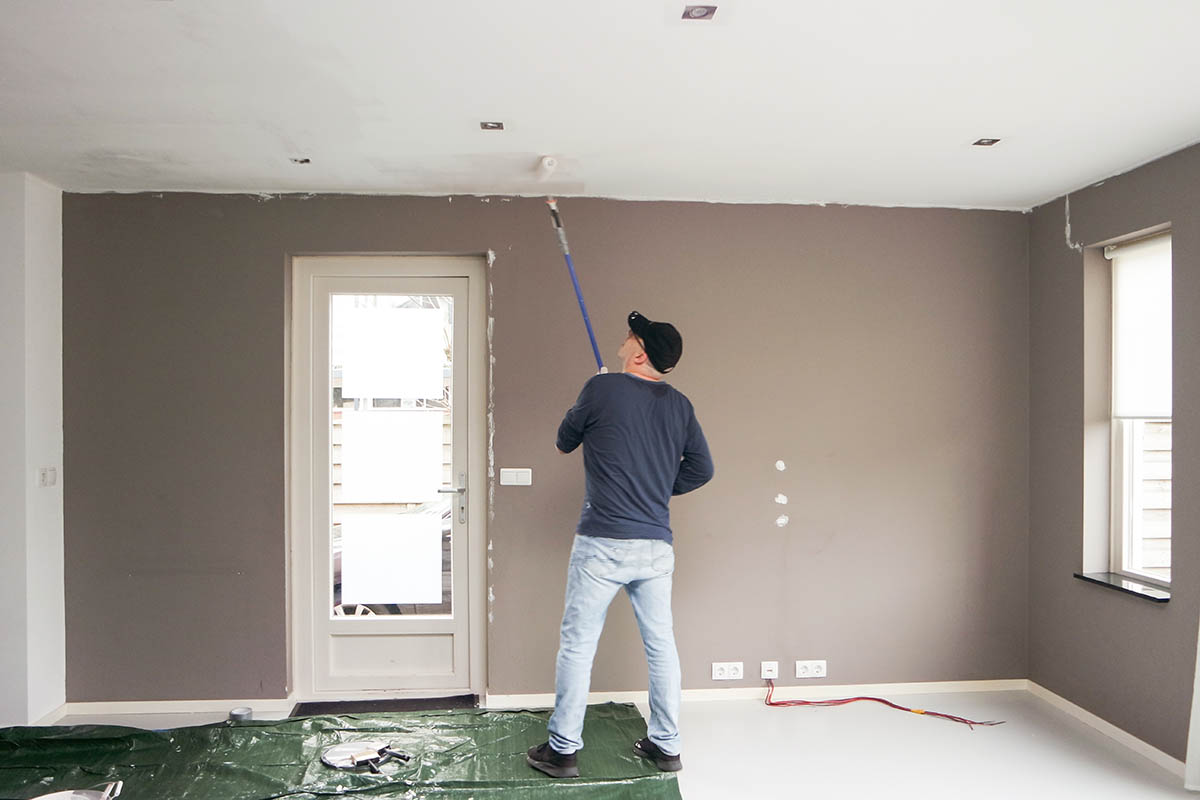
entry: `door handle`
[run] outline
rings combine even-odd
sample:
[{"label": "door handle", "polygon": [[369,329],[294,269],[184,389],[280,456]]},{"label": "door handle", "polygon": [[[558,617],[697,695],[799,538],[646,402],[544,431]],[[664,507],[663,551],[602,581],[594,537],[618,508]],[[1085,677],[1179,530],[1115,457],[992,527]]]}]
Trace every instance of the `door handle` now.
[{"label": "door handle", "polygon": [[461,525],[466,523],[467,503],[466,475],[460,472],[459,481],[461,485],[455,488],[440,488],[437,490],[439,494],[458,494],[458,521]]}]

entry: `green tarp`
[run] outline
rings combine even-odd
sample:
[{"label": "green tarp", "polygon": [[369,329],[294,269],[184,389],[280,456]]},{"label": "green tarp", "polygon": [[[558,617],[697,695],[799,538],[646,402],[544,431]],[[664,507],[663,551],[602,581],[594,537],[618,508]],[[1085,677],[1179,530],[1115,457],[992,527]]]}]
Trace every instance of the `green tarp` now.
[{"label": "green tarp", "polygon": [[[411,800],[426,799],[573,798],[601,800],[637,800],[641,798],[681,798],[674,774],[663,773],[631,751],[632,743],[646,734],[645,722],[634,705],[613,703],[588,707],[584,735],[586,746],[579,754],[580,778],[554,780],[526,765],[525,750],[546,740],[547,711],[491,711],[474,709],[312,717],[217,724],[158,731],[112,726],[17,727],[0,729],[0,800],[23,800],[56,791],[88,788],[110,781],[125,781],[121,800],[311,800],[328,797]],[[393,760],[380,766],[381,775],[336,770],[321,764],[320,755],[329,746],[343,742],[380,740],[413,757],[408,763]]]}]

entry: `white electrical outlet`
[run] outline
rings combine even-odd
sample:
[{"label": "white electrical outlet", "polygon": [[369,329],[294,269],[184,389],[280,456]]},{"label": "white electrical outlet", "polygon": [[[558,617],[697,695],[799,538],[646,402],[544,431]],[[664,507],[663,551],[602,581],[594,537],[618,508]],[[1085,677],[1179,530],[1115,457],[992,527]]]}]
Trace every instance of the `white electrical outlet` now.
[{"label": "white electrical outlet", "polygon": [[779,663],[776,661],[760,661],[761,679],[778,679],[779,669]]},{"label": "white electrical outlet", "polygon": [[743,678],[743,662],[712,662],[712,680],[735,680]]},{"label": "white electrical outlet", "polygon": [[821,678],[827,675],[826,660],[797,660],[795,663],[795,678]]}]

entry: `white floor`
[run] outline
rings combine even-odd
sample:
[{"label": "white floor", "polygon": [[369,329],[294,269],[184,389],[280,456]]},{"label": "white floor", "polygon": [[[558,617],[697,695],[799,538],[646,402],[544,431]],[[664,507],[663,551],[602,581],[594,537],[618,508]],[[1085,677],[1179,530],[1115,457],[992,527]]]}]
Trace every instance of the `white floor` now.
[{"label": "white floor", "polygon": [[[869,798],[977,799],[1146,800],[1200,797],[1182,788],[1182,779],[1026,691],[910,695],[888,695],[896,703],[979,719],[1005,719],[1003,726],[972,728],[940,719],[899,712],[874,703],[863,702],[835,708],[770,708],[754,700],[685,701],[681,715],[685,768],[678,777],[684,800],[818,798],[825,800]],[[113,723],[160,729],[224,720],[223,712],[149,715],[68,716],[57,724]]]},{"label": "white floor", "polygon": [[[972,799],[1153,800],[1160,798],[1200,798],[1200,794],[1185,791],[1182,779],[1026,691],[890,696],[886,699],[906,706],[939,711],[978,720],[1004,719],[1005,725],[973,728],[931,717],[896,711],[876,703],[862,702],[831,708],[770,708],[755,700],[685,702],[681,714],[684,768],[678,779],[684,800],[710,800],[734,798],[819,798],[825,800],[868,798]],[[649,708],[638,705],[645,716]]]}]

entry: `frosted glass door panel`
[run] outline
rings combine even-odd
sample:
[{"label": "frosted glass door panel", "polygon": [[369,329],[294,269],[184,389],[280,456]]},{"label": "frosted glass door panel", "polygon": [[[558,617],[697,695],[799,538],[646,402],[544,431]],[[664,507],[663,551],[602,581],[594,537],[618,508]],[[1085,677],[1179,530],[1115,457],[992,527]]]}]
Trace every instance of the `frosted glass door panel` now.
[{"label": "frosted glass door panel", "polygon": [[332,616],[452,615],[454,509],[456,496],[444,492],[453,488],[453,374],[454,302],[451,296],[418,294],[331,294],[330,299],[331,550]]},{"label": "frosted glass door panel", "polygon": [[441,398],[443,390],[443,370],[446,365],[446,353],[442,338],[444,321],[442,309],[435,308],[404,308],[354,307],[350,305],[356,296],[334,296],[333,359],[342,365],[342,393],[344,397]]},{"label": "frosted glass door panel", "polygon": [[425,514],[365,514],[347,517],[342,524],[342,604],[438,604],[442,598],[441,563],[441,515]]},{"label": "frosted glass door panel", "polygon": [[388,409],[357,410],[343,409],[341,416],[341,504],[369,504],[424,503],[439,500],[438,490],[442,485],[444,413],[435,409],[408,410]]}]

